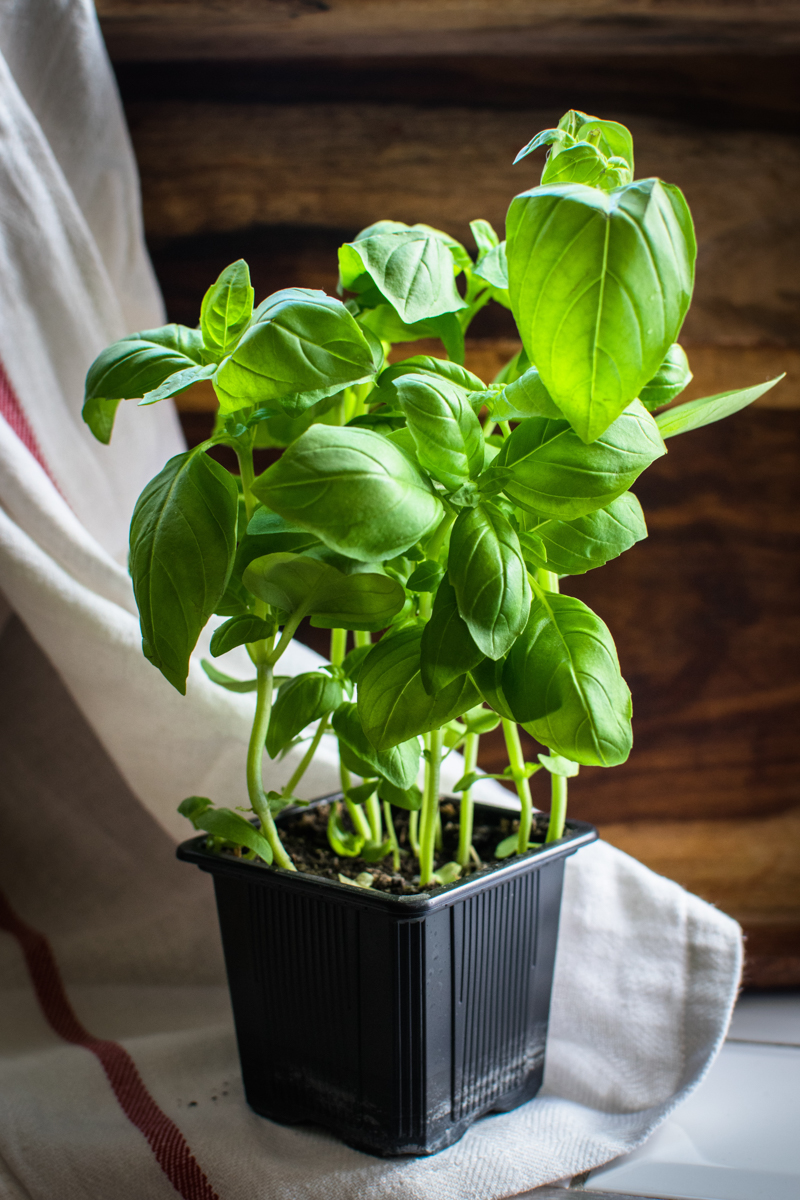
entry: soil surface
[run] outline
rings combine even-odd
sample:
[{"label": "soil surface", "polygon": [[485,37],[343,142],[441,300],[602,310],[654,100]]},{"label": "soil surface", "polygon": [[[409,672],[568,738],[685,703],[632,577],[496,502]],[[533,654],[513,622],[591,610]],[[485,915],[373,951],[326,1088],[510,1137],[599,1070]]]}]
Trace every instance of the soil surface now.
[{"label": "soil surface", "polygon": [[[337,881],[343,876],[354,881],[361,875],[371,875],[373,889],[399,895],[408,895],[434,890],[441,885],[435,883],[422,890],[419,885],[419,867],[408,841],[408,813],[393,808],[393,818],[400,851],[400,871],[394,873],[391,855],[377,863],[336,855],[332,850],[327,838],[327,824],[330,806],[324,804],[279,821],[281,839],[298,870]],[[460,878],[464,878],[499,862],[494,857],[494,850],[501,840],[518,830],[518,819],[499,814],[491,823],[480,823],[481,810],[477,810],[473,833],[473,845],[481,861],[470,865]],[[457,854],[459,829],[457,805],[444,799],[440,806],[442,822],[442,850],[436,852],[434,870],[453,860]],[[531,835],[531,841],[543,841],[546,833],[548,814],[534,814]],[[350,825],[347,815],[343,811],[341,818],[346,827]]]}]

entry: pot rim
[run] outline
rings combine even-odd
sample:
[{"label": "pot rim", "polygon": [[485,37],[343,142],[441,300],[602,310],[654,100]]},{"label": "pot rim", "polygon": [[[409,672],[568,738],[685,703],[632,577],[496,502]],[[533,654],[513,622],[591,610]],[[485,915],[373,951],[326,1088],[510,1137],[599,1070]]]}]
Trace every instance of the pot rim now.
[{"label": "pot rim", "polygon": [[[364,888],[299,871],[293,872],[254,860],[242,859],[209,851],[204,847],[208,834],[203,833],[178,845],[176,857],[215,875],[237,876],[251,884],[269,887],[277,886],[319,895],[320,889],[329,893],[328,899],[332,902],[373,909],[393,910],[396,916],[420,917],[453,905],[477,893],[526,873],[554,860],[571,855],[584,846],[598,839],[598,830],[589,823],[567,819],[565,837],[510,860],[499,860],[461,880],[439,886],[431,893],[400,895]],[[308,806],[287,808],[277,817],[277,822],[325,803],[342,798],[342,792],[336,792],[314,799]],[[519,810],[512,802],[508,805],[475,801],[475,808],[518,814]]]}]

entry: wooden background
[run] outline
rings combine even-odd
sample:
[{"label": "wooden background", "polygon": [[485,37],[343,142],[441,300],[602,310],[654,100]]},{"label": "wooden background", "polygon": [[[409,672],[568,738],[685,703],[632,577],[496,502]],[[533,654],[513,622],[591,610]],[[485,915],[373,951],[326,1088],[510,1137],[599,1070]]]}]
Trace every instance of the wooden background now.
[{"label": "wooden background", "polygon": [[[569,581],[568,589],[593,606],[612,628],[634,697],[635,748],[627,764],[610,772],[586,768],[570,790],[572,815],[596,822],[607,839],[737,916],[747,931],[750,986],[800,986],[800,349],[800,89],[800,8],[794,0],[273,0],[97,0],[140,163],[147,234],[171,319],[195,325],[203,292],[222,267],[239,256],[250,261],[257,299],[285,285],[335,288],[337,245],[380,216],[433,223],[467,240],[469,219],[487,216],[500,230],[510,196],[538,181],[541,161],[510,166],[518,147],[572,106],[625,121],[635,134],[638,175],[658,174],[683,188],[695,215],[700,248],[696,297],[681,337],[696,373],[688,397],[788,375],[755,409],[671,442],[669,452],[637,484],[651,536],[606,569]],[[468,365],[488,380],[517,347],[508,313],[495,306],[475,320],[468,345]],[[207,436],[212,398],[200,388],[181,397],[182,420],[190,442]],[[497,739],[485,739],[483,766],[493,767],[503,751]]]}]

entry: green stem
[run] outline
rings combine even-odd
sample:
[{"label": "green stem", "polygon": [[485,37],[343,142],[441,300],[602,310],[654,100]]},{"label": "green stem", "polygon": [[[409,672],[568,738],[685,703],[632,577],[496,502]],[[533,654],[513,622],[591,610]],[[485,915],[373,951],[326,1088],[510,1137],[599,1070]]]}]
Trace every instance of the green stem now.
[{"label": "green stem", "polygon": [[420,593],[419,602],[419,616],[426,621],[430,619],[432,612],[433,597],[431,592]]},{"label": "green stem", "polygon": [[[462,792],[460,805],[459,824],[459,843],[457,859],[463,870],[469,865],[473,826],[474,807],[470,788]],[[464,750],[464,774],[475,772],[478,755],[479,737],[478,733],[468,733],[465,739]]]},{"label": "green stem", "polygon": [[420,849],[418,833],[419,825],[419,810],[411,810],[409,813],[409,823],[408,832],[410,845],[415,857],[419,858]]},{"label": "green stem", "polygon": [[511,434],[510,423],[507,421],[500,421],[499,426],[503,437],[508,438]]},{"label": "green stem", "polygon": [[372,643],[371,632],[364,630],[356,630],[354,633],[354,644],[356,648],[366,646],[370,646]]},{"label": "green stem", "polygon": [[266,661],[258,663],[257,676],[257,695],[256,710],[248,748],[246,773],[249,798],[260,822],[262,832],[271,846],[275,864],[290,871],[296,869],[280,840],[263,786],[263,757],[266,735],[271,713],[273,685],[273,664],[268,653]]},{"label": "green stem", "polygon": [[301,779],[311,762],[330,721],[330,714],[325,714],[318,724],[317,729],[304,755],[295,771],[282,790],[282,795],[287,796],[293,795],[294,789]]},{"label": "green stem", "polygon": [[436,830],[436,819],[438,812],[440,766],[443,742],[443,730],[439,729],[431,732],[427,739],[429,752],[426,763],[425,780],[425,789],[421,814],[420,847],[419,859],[420,865],[420,886],[425,887],[431,882],[434,868],[434,857]]},{"label": "green stem", "polygon": [[355,830],[367,842],[372,841],[372,829],[363,808],[345,796],[345,805],[352,822]]},{"label": "green stem", "polygon": [[252,492],[252,485],[254,481],[254,469],[252,444],[248,446],[244,446],[237,442],[235,449],[238,461],[245,505],[248,521],[252,518],[258,503]]},{"label": "green stem", "polygon": [[380,802],[376,792],[367,800],[365,807],[371,831],[371,839],[379,844],[383,841],[382,830],[382,818]]},{"label": "green stem", "polygon": [[553,572],[539,568],[538,571],[538,580],[543,590],[553,593],[559,593],[559,576]]},{"label": "green stem", "polygon": [[435,532],[427,548],[427,556],[430,560],[434,560],[438,559],[440,553],[447,535],[456,518],[456,511],[449,507],[445,514]]},{"label": "green stem", "polygon": [[490,414],[484,422],[482,429],[484,438],[488,438],[493,432],[497,422]]},{"label": "green stem", "polygon": [[394,872],[397,873],[400,869],[400,858],[399,845],[395,830],[391,812],[391,806],[388,801],[383,801],[383,808],[384,818],[389,838],[391,842],[392,863]]},{"label": "green stem", "polygon": [[332,665],[340,666],[345,656],[347,637],[347,631],[344,629],[332,629],[330,641],[330,660]]},{"label": "green stem", "polygon": [[567,806],[568,780],[565,776],[551,775],[551,807],[547,832],[545,842],[549,843],[558,840],[563,837]]},{"label": "green stem", "polygon": [[503,718],[502,724],[512,775],[521,805],[517,852],[521,854],[527,853],[532,821],[532,802],[529,781],[525,773],[525,765],[517,726],[515,722]]}]

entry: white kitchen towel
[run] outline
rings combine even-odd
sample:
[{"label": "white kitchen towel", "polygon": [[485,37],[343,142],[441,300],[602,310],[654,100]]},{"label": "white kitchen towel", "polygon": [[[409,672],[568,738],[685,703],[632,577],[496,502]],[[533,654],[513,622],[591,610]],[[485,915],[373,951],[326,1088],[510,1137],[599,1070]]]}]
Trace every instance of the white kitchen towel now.
[{"label": "white kitchen towel", "polygon": [[[735,922],[604,844],[582,850],[568,865],[544,1093],[514,1113],[484,1118],[456,1146],[429,1159],[388,1163],[353,1151],[318,1130],[282,1128],[251,1114],[243,1101],[209,880],[173,858],[174,841],[188,832],[174,805],[191,792],[241,804],[243,759],[253,698],[220,691],[193,661],[186,698],[181,698],[143,658],[124,555],[130,511],[141,487],[183,443],[173,409],[122,405],[111,448],[95,443],[79,417],[84,373],[100,347],[125,332],[164,320],[142,243],[136,175],[118,100],[89,0],[22,0],[0,5],[0,458],[0,587],[13,613],[0,640],[0,875],[6,899],[0,909],[0,1196],[92,1200],[182,1196],[189,1200],[447,1198],[494,1200],[594,1166],[638,1144],[701,1079],[724,1035],[738,982],[741,940]],[[306,795],[336,786],[332,748],[328,742],[306,781]],[[317,659],[299,645],[291,650],[291,670]],[[293,766],[285,762],[270,777],[278,784]]]}]

